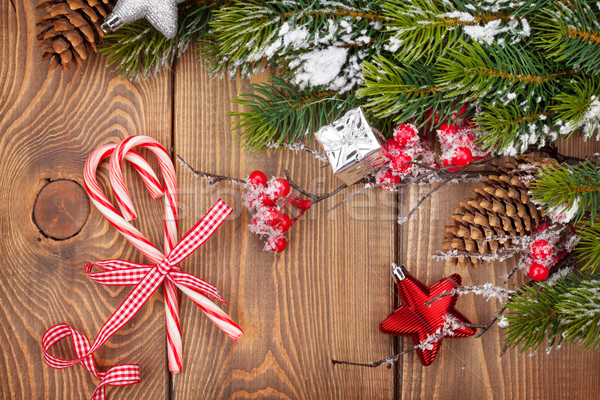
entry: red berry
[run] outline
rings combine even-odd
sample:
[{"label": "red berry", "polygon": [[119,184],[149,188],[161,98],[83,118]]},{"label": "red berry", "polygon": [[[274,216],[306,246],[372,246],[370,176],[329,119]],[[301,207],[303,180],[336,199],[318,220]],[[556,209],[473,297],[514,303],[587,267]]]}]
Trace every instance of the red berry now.
[{"label": "red berry", "polygon": [[248,179],[248,183],[254,186],[264,186],[267,182],[267,177],[263,172],[256,170],[258,171],[254,171],[249,175]]},{"label": "red berry", "polygon": [[458,132],[458,130],[456,126],[452,124],[445,123],[440,126],[439,130],[441,135],[445,137],[453,138]]},{"label": "red berry", "polygon": [[402,124],[394,129],[393,135],[395,140],[400,147],[405,147],[418,141],[418,132],[415,126],[408,124]]},{"label": "red berry", "polygon": [[383,149],[384,155],[385,156],[389,159],[393,158],[396,155],[402,150],[402,148],[398,142],[394,139],[389,139],[386,143]]},{"label": "red berry", "polygon": [[268,207],[263,210],[260,214],[260,218],[266,225],[271,226],[275,226],[281,219],[283,215],[280,210],[274,207]]},{"label": "red berry", "polygon": [[451,145],[456,139],[458,132],[458,130],[454,124],[443,123],[437,132],[442,146],[446,145],[447,146]]},{"label": "red berry", "polygon": [[551,225],[550,224],[546,222],[541,222],[534,231],[533,233],[536,234],[544,231],[549,228],[550,228]]},{"label": "red berry", "polygon": [[290,190],[290,185],[288,181],[284,179],[280,178],[272,180],[269,184],[270,189],[272,186],[272,191],[276,198],[283,198],[287,196],[289,194]]},{"label": "red berry", "polygon": [[529,270],[528,275],[531,279],[538,281],[542,281],[546,279],[548,277],[549,273],[549,269],[545,266],[541,264],[537,263],[533,262],[535,263],[532,263]]},{"label": "red berry", "polygon": [[469,119],[464,119],[462,123],[462,128],[465,129],[472,129],[474,126],[473,121]]},{"label": "red berry", "polygon": [[468,147],[472,148],[475,140],[475,138],[471,133],[461,134],[458,140],[458,145],[461,146]]},{"label": "red berry", "polygon": [[[466,112],[468,107],[468,103],[464,103],[460,108],[459,110],[454,112],[453,115],[454,118],[459,118],[463,116]],[[457,103],[454,103],[453,106],[456,106]]]},{"label": "red berry", "polygon": [[388,168],[388,169],[384,171],[377,175],[377,182],[383,184],[388,184],[380,186],[379,187],[386,190],[393,190],[396,188],[391,184],[396,184],[400,182],[400,177],[393,172],[393,170]]},{"label": "red berry", "polygon": [[549,258],[552,254],[552,246],[545,240],[541,239],[536,241],[532,244],[531,249],[532,258],[538,261],[543,261]]},{"label": "red berry", "polygon": [[[439,110],[436,110],[434,116],[433,124],[434,126],[439,124],[440,117],[439,116]],[[430,109],[425,112],[425,117],[428,122],[431,121],[431,117],[433,113],[433,109]]]},{"label": "red berry", "polygon": [[259,195],[258,199],[259,203],[263,205],[264,206],[271,206],[275,204],[276,200],[276,198],[272,195],[264,192]]},{"label": "red berry", "polygon": [[412,164],[402,165],[412,161],[412,157],[405,153],[400,153],[392,158],[391,165],[395,172],[402,173],[406,173],[412,171]]},{"label": "red berry", "polygon": [[275,226],[274,228],[279,231],[283,233],[287,232],[290,228],[292,224],[292,220],[291,219],[288,215],[282,213],[282,217],[279,221]]},{"label": "red berry", "polygon": [[296,200],[292,202],[299,210],[304,211],[309,210],[312,205],[310,201],[311,200],[307,200],[297,199]]},{"label": "red berry", "polygon": [[458,147],[453,151],[453,156],[451,160],[451,165],[455,165],[461,167],[463,167],[471,163],[473,157],[470,149],[466,147]]},{"label": "red berry", "polygon": [[286,248],[287,244],[287,239],[283,236],[278,236],[276,237],[272,237],[267,241],[267,245],[270,251],[277,253],[281,252]]}]

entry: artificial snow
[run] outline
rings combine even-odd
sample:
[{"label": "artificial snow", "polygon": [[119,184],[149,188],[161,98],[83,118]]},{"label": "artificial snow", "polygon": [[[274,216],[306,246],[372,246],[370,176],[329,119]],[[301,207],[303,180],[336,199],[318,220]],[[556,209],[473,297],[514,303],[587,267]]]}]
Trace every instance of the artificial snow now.
[{"label": "artificial snow", "polygon": [[486,44],[491,45],[494,41],[496,35],[505,31],[505,28],[500,28],[501,20],[494,20],[489,22],[483,26],[475,25],[477,26],[467,26],[463,28],[464,32],[474,40],[479,43],[485,42]]},{"label": "artificial snow", "polygon": [[290,26],[288,22],[285,22],[281,27],[279,31],[279,36],[283,38],[283,42],[284,46],[291,46],[295,50],[303,47],[309,34],[308,30],[305,26],[299,27],[294,28],[296,29],[290,29]]},{"label": "artificial snow", "polygon": [[497,322],[498,320],[497,324],[499,328],[507,328],[509,325],[508,319],[504,316],[499,316]]},{"label": "artificial snow", "polygon": [[591,137],[594,133],[598,133],[600,126],[600,100],[596,96],[592,96],[590,105],[582,117],[581,121],[578,125],[584,133],[584,137],[587,138]]},{"label": "artificial snow", "polygon": [[[508,25],[502,27],[502,23],[501,19],[490,21],[484,25],[472,25],[463,27],[463,31],[474,40],[480,44],[484,43],[491,45],[495,41],[502,46],[505,42],[505,38],[499,38],[496,41],[496,37],[504,33],[510,33],[512,40],[509,44],[515,44],[530,36],[531,32],[531,28],[526,19],[522,18],[523,19],[514,19],[508,22]],[[458,13],[462,14],[470,15],[466,13]]]},{"label": "artificial snow", "polygon": [[299,54],[300,66],[294,79],[296,84],[303,86],[309,85],[313,86],[326,85],[333,81],[340,73],[343,65],[347,62],[348,49],[335,46],[331,46],[322,50],[316,50],[303,54]]},{"label": "artificial snow", "polygon": [[554,223],[560,223],[565,224],[569,222],[574,218],[577,213],[579,206],[580,201],[578,197],[576,197],[574,202],[569,205],[568,203],[562,206],[555,207],[548,210],[548,214]]},{"label": "artificial snow", "polygon": [[464,12],[455,11],[453,12],[446,13],[439,15],[439,18],[450,18],[457,19],[463,22],[471,22],[475,21],[475,20],[474,16],[468,13]]},{"label": "artificial snow", "polygon": [[[273,149],[278,149],[281,147],[283,147],[296,152],[303,151],[308,153],[312,155],[320,161],[325,162],[329,162],[329,161],[326,155],[319,152],[307,146],[300,142],[292,143],[287,143],[267,142],[266,147]],[[308,132],[304,135],[308,134]]]}]

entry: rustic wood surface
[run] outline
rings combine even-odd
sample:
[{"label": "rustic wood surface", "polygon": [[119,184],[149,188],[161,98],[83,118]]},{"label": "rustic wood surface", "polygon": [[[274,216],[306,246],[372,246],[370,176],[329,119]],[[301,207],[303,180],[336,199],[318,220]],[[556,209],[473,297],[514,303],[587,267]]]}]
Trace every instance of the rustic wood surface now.
[{"label": "rustic wood surface", "polygon": [[[237,344],[230,341],[187,298],[180,301],[184,351],[184,372],[172,377],[167,370],[162,292],[154,295],[137,316],[95,354],[100,368],[126,362],[140,363],[143,382],[133,386],[108,389],[108,399],[350,399],[357,398],[446,399],[469,398],[512,399],[596,399],[600,390],[600,356],[595,352],[583,353],[577,345],[566,345],[548,355],[542,351],[531,357],[510,349],[501,359],[502,333],[496,326],[480,339],[446,339],[436,363],[424,369],[411,353],[392,368],[365,369],[331,364],[331,358],[365,362],[384,358],[412,343],[379,334],[378,325],[397,304],[389,262],[401,261],[420,279],[428,284],[457,271],[466,283],[500,282],[511,263],[464,271],[430,258],[440,247],[440,234],[455,207],[472,185],[454,185],[437,192],[403,227],[395,223],[428,188],[413,186],[396,195],[378,190],[362,194],[330,214],[323,212],[343,195],[314,207],[290,232],[288,249],[276,256],[262,251],[263,242],[247,230],[248,217],[241,205],[239,186],[223,183],[213,187],[176,162],[181,202],[180,232],[188,230],[219,196],[234,207],[234,215],[181,267],[215,284],[228,303],[224,308],[246,332]],[[35,39],[36,0],[4,1],[0,5],[0,208],[0,399],[89,399],[97,382],[81,366],[55,371],[44,364],[39,340],[47,328],[64,321],[93,339],[103,323],[131,289],[127,287],[105,287],[94,283],[81,272],[85,262],[112,257],[141,262],[144,257],[116,232],[82,194],[83,168],[87,156],[100,145],[136,134],[150,135],[198,169],[241,178],[258,168],[273,176],[288,168],[295,182],[315,192],[326,192],[340,183],[310,155],[286,152],[257,156],[244,151],[229,128],[230,99],[246,89],[249,80],[211,80],[193,48],[169,71],[139,83],[124,81],[98,57],[93,57],[77,72],[48,71]],[[141,219],[135,223],[156,244],[162,239],[161,204],[151,200],[134,175],[127,176]],[[486,322],[499,305],[466,295],[458,301],[458,308],[473,321]],[[599,144],[569,140],[560,148],[576,156],[600,150]],[[73,355],[66,344],[53,349],[57,355]]]}]

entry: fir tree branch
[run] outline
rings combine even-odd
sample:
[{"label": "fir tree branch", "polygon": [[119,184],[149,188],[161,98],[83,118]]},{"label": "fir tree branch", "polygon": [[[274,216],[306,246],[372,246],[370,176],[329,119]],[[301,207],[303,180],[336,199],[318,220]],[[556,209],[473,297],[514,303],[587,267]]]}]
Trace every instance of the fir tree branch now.
[{"label": "fir tree branch", "polygon": [[213,11],[227,1],[220,0],[203,2],[190,2],[180,6],[177,35],[172,39],[168,39],[156,30],[144,19],[127,24],[116,31],[105,36],[103,43],[99,49],[99,53],[104,54],[107,58],[109,65],[114,65],[117,71],[121,72],[123,78],[135,80],[143,79],[171,66],[175,58],[180,56],[186,49],[194,36],[207,33],[209,20]]},{"label": "fir tree branch", "polygon": [[478,141],[486,148],[498,153],[512,156],[526,152],[533,145],[545,143],[553,132],[555,127],[552,119],[553,113],[549,108],[542,108],[534,102],[533,108],[524,108],[517,104],[506,105],[495,103],[484,103],[476,118],[476,124],[485,132]]},{"label": "fir tree branch", "polygon": [[600,204],[600,172],[597,166],[588,160],[579,165],[556,165],[542,170],[538,175],[537,179],[532,183],[530,191],[534,201],[542,203],[546,211],[554,209],[559,211],[568,210],[572,207],[577,207],[575,218],[576,222],[580,220],[589,212],[591,222],[595,220]]},{"label": "fir tree branch", "polygon": [[575,251],[581,261],[585,263],[581,270],[583,271],[588,270],[593,273],[600,267],[600,223],[592,224],[588,222],[578,225],[577,235],[580,239],[575,250]]},{"label": "fir tree branch", "polygon": [[403,63],[413,63],[419,61],[428,64],[434,62],[436,58],[443,57],[447,51],[452,50],[460,51],[464,44],[460,40],[468,40],[469,36],[464,34],[464,27],[478,27],[484,29],[480,24],[484,25],[490,22],[506,24],[519,25],[523,16],[531,12],[527,7],[517,6],[512,3],[502,4],[497,2],[494,7],[486,7],[485,3],[477,2],[417,0],[391,0],[383,3],[384,15],[389,19],[386,24],[387,32],[390,36],[386,50],[392,52]]},{"label": "fir tree branch", "polygon": [[592,78],[586,78],[578,76],[571,80],[565,84],[562,92],[553,97],[554,104],[549,108],[557,115],[557,119],[561,122],[561,133],[570,134],[579,129],[583,134],[585,140],[595,135],[600,135],[600,76]]},{"label": "fir tree branch", "polygon": [[[394,122],[416,121],[421,126],[437,117],[441,121],[449,120],[456,107],[457,99],[447,98],[440,88],[435,85],[434,78],[436,72],[435,67],[420,64],[400,65],[400,61],[380,56],[375,56],[372,61],[363,63],[363,72],[365,79],[363,86],[358,93],[358,97],[366,99],[365,108],[378,118],[393,118]],[[432,110],[430,119],[426,120],[422,115],[425,110]]]},{"label": "fir tree branch", "polygon": [[435,83],[445,91],[447,96],[459,96],[466,95],[468,100],[474,100],[491,94],[505,104],[515,100],[517,91],[525,99],[551,95],[554,91],[552,86],[560,78],[561,74],[555,72],[556,66],[541,59],[536,59],[521,46],[486,46],[485,49],[477,43],[467,44],[463,42],[462,49],[450,51],[447,56],[440,59],[436,65],[440,72],[436,76]]},{"label": "fir tree branch", "polygon": [[600,275],[587,275],[579,276],[572,274],[550,284],[543,283],[532,286],[526,287],[517,295],[513,296],[506,306],[509,311],[505,316],[509,324],[506,335],[507,343],[511,346],[521,345],[521,352],[532,347],[535,352],[545,341],[549,347],[566,342],[581,342],[585,349],[596,348],[600,345],[600,305],[598,301],[600,289]]},{"label": "fir tree branch", "polygon": [[583,0],[571,0],[568,5],[561,2],[555,2],[555,6],[542,12],[536,25],[540,32],[536,42],[545,52],[557,62],[564,62],[571,67],[591,75],[599,75],[598,66],[600,62],[600,25],[598,18],[597,3]]},{"label": "fir tree branch", "polygon": [[290,61],[297,58],[298,54],[329,46],[360,47],[368,49],[382,36],[376,34],[385,18],[380,14],[379,1],[371,1],[335,2],[307,0],[287,1],[234,0],[227,6],[215,12],[215,18],[210,22],[214,39],[209,43],[205,43],[205,47],[209,48],[208,59],[212,65],[209,70],[214,73],[228,73],[233,76],[239,71],[243,75],[250,74],[257,70],[262,59],[267,58],[267,65],[288,68]]},{"label": "fir tree branch", "polygon": [[311,141],[313,132],[322,126],[326,125],[341,117],[344,113],[358,106],[359,102],[352,94],[342,95],[331,91],[315,92],[309,89],[301,89],[276,76],[270,76],[267,83],[255,84],[250,87],[255,93],[243,94],[232,101],[246,108],[242,111],[229,113],[230,116],[238,117],[233,123],[233,130],[241,130],[240,138],[244,141],[244,145],[247,150],[263,152],[270,147],[266,145],[270,143],[277,145],[285,142],[290,143],[301,140]]}]

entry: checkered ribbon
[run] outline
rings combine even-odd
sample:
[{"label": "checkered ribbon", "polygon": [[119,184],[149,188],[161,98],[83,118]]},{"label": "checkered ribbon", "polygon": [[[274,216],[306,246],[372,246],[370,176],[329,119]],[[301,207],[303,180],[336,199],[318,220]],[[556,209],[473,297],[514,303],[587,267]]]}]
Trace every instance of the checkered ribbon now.
[{"label": "checkered ribbon", "polygon": [[114,366],[107,371],[97,371],[92,355],[84,356],[89,352],[90,344],[87,338],[77,331],[65,324],[59,324],[49,329],[43,337],[42,342],[46,363],[54,368],[67,368],[60,363],[54,363],[55,358],[46,353],[53,345],[64,338],[71,336],[73,345],[75,349],[77,357],[81,357],[81,364],[92,374],[101,381],[95,390],[91,400],[105,400],[105,386],[124,386],[134,384],[140,382],[139,365],[126,364]]},{"label": "checkered ribbon", "polygon": [[[92,400],[105,400],[105,385],[118,386],[129,385],[139,382],[139,366],[130,364],[118,365],[104,372],[96,370],[92,354],[133,317],[163,282],[181,290],[196,303],[209,318],[233,340],[237,340],[243,332],[225,313],[205,296],[211,296],[224,303],[214,286],[197,277],[181,271],[178,264],[191,254],[205,242],[231,213],[232,209],[219,199],[206,215],[177,243],[173,244],[173,230],[168,226],[176,226],[175,219],[165,222],[168,255],[160,257],[157,249],[118,213],[102,193],[95,179],[96,168],[103,158],[116,154],[122,159],[127,159],[139,173],[154,197],[158,197],[162,190],[156,176],[146,161],[131,148],[136,145],[149,146],[157,153],[165,177],[165,186],[172,189],[166,193],[167,213],[176,213],[176,192],[173,165],[162,156],[167,153],[157,142],[150,138],[139,136],[127,139],[119,145],[106,145],[94,152],[86,165],[86,187],[94,203],[118,230],[156,264],[139,264],[121,260],[108,260],[85,264],[84,271],[94,281],[107,285],[136,285],[134,289],[105,323],[91,345],[85,336],[65,324],[54,325],[43,335],[42,344],[45,361],[49,366],[60,369],[80,364],[101,381],[94,393]],[[49,350],[55,343],[68,336],[72,337],[77,359],[61,359],[50,354]],[[121,174],[114,172],[113,167],[120,164],[111,159],[111,182],[125,189]],[[125,190],[119,193],[115,193],[120,206],[131,202]],[[135,218],[135,212],[130,204],[130,213]]]}]

